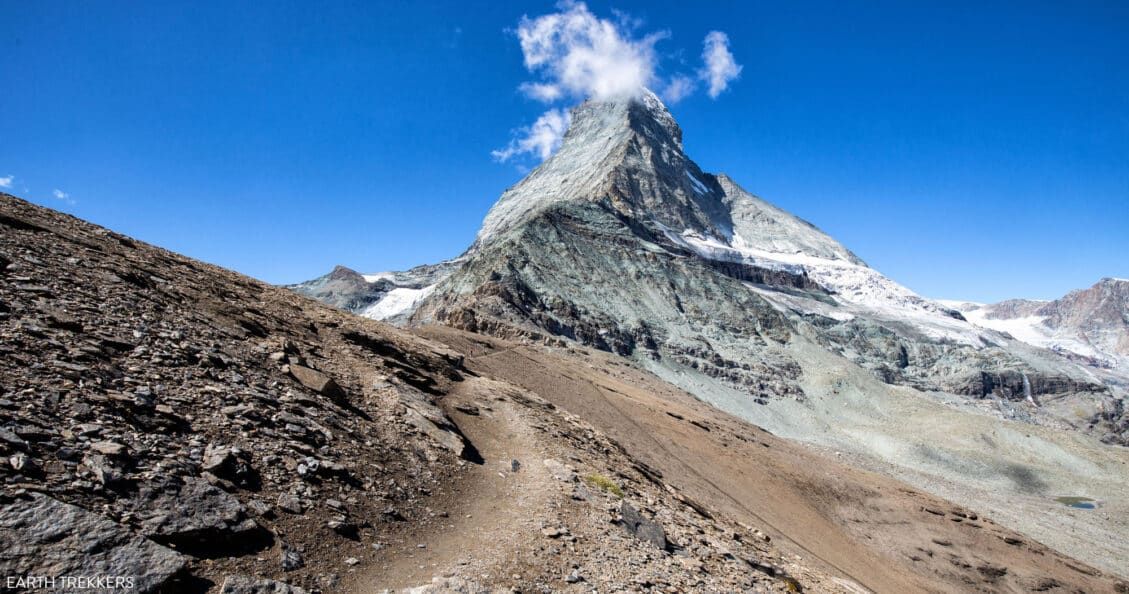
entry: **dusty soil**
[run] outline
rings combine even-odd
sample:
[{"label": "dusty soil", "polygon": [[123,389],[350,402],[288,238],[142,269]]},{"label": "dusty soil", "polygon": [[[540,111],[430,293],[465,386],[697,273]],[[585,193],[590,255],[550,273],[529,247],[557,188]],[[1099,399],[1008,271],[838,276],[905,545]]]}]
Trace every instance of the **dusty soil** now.
[{"label": "dusty soil", "polygon": [[566,351],[519,345],[439,327],[420,328],[419,334],[443,342],[467,355],[467,368],[524,387],[556,405],[587,420],[647,464],[662,472],[664,479],[693,498],[733,518],[767,532],[782,549],[842,579],[878,592],[1023,591],[1110,591],[1124,586],[1114,577],[1062,555],[973,511],[953,504],[881,475],[852,468],[828,453],[777,438],[756,427],[725,414],[616,357],[602,352],[573,349]]},{"label": "dusty soil", "polygon": [[[851,592],[835,578],[779,551],[753,528],[710,514],[587,423],[532,394],[506,383],[479,377],[462,383],[444,398],[444,405],[482,458],[427,503],[438,512],[429,520],[386,535],[379,550],[342,585],[353,592],[405,589],[425,585],[439,589],[512,588],[522,592],[651,590],[728,592],[735,591],[791,591],[789,587],[818,592]],[[663,531],[668,546],[657,547],[624,529],[623,504],[634,506]],[[608,481],[602,486],[591,479],[598,476]]]}]

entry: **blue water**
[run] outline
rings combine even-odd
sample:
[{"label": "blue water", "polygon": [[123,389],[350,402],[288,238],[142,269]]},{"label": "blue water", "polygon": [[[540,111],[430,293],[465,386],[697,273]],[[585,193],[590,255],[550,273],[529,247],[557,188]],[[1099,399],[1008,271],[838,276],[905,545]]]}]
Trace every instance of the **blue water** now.
[{"label": "blue water", "polygon": [[1097,506],[1094,500],[1086,497],[1072,496],[1064,496],[1062,497],[1056,497],[1055,500],[1060,503],[1069,507],[1080,509],[1095,509]]}]

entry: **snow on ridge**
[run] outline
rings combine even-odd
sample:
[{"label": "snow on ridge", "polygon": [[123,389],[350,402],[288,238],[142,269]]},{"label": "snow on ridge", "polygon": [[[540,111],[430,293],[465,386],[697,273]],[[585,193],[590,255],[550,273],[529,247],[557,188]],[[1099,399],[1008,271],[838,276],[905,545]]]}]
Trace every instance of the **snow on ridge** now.
[{"label": "snow on ridge", "polygon": [[1008,334],[1017,340],[1038,347],[1058,351],[1067,351],[1097,360],[1108,361],[1110,357],[1084,340],[1060,333],[1044,324],[1048,317],[1036,315],[1006,319],[988,318],[988,308],[958,309],[970,323],[976,326]]},{"label": "snow on ridge", "polygon": [[360,313],[361,316],[379,320],[384,320],[398,315],[408,311],[433,291],[437,285],[433,284],[419,289],[414,289],[402,287],[391,290],[379,301],[369,306]]},{"label": "snow on ridge", "polygon": [[966,308],[970,311],[984,307],[987,304],[979,302],[965,300],[943,299],[933,299],[933,301],[940,304],[963,313],[964,313]]},{"label": "snow on ridge", "polygon": [[371,283],[376,282],[382,280],[393,280],[395,274],[391,272],[381,272],[379,273],[367,274],[363,274],[362,277],[366,282]]},{"label": "snow on ridge", "polygon": [[799,274],[805,273],[819,285],[834,292],[834,298],[849,309],[864,310],[885,319],[908,322],[927,336],[978,346],[984,344],[983,335],[971,324],[951,317],[936,303],[922,297],[871,268],[843,259],[826,258],[798,252],[794,253],[772,252],[753,248],[736,233],[731,244],[689,229],[678,235],[665,228],[666,236],[676,243],[690,249],[705,259],[748,263],[759,267]]}]

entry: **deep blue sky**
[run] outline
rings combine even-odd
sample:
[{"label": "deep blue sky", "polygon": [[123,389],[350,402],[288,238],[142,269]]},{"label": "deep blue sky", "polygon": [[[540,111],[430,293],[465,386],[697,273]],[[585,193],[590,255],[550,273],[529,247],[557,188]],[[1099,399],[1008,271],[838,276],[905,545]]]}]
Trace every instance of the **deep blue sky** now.
[{"label": "deep blue sky", "polygon": [[[515,90],[529,77],[512,31],[521,15],[553,12],[550,1],[509,7],[500,2],[310,3],[0,1],[0,5],[0,177],[16,176],[7,191],[159,245],[272,282],[304,281],[342,263],[365,272],[402,268],[457,255],[469,244],[492,201],[521,175],[513,164],[497,164],[489,154],[545,109]],[[657,45],[671,70],[696,61],[707,30],[725,30],[744,72],[716,101],[699,93],[671,108],[684,129],[686,150],[705,170],[727,172],[748,189],[819,225],[884,273],[926,296],[991,300],[1017,296],[1052,298],[1106,276],[1129,277],[1129,3],[1125,2],[865,2],[589,2],[592,12],[608,17],[614,7],[644,20],[641,32],[669,29],[671,37]],[[55,188],[70,194],[69,202],[52,197]]]}]

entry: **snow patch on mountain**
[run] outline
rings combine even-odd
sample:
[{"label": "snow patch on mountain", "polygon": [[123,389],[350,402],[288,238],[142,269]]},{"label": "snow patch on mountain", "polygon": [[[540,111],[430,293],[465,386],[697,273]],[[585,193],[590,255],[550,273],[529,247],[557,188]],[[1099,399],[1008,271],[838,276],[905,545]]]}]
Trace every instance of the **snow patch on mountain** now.
[{"label": "snow patch on mountain", "polygon": [[428,296],[434,289],[436,285],[430,285],[421,289],[403,288],[397,288],[390,291],[384,298],[368,307],[360,313],[361,316],[379,320],[385,320],[407,312],[411,311],[417,303]]},{"label": "snow patch on mountain", "polygon": [[[977,346],[985,344],[984,336],[975,327],[950,315],[936,303],[922,297],[871,268],[843,258],[825,258],[802,253],[771,252],[753,247],[736,231],[731,243],[690,230],[676,234],[665,228],[665,235],[673,241],[692,250],[702,258],[719,261],[740,262],[771,270],[781,270],[796,274],[806,274],[819,285],[832,292],[835,299],[852,310],[885,319],[910,322],[929,337]],[[836,319],[850,319],[842,313],[832,316]],[[806,308],[811,309],[810,301]]]},{"label": "snow patch on mountain", "polygon": [[[991,305],[950,300],[944,302],[960,312],[971,323],[980,327],[1008,334],[1017,340],[1038,347],[1060,352],[1064,351],[1113,365],[1117,355],[1096,347],[1087,340],[1085,336],[1055,329],[1048,325],[1049,315],[1031,315],[1008,318],[1000,316]],[[1046,300],[1038,303],[1051,303]]]}]

